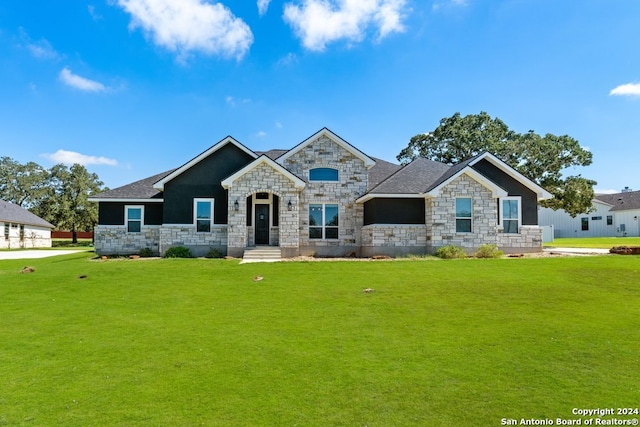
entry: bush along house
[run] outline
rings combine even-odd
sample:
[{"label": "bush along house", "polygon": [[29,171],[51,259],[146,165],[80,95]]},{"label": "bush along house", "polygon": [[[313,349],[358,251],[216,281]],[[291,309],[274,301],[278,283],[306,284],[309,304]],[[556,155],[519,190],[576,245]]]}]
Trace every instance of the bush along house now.
[{"label": "bush along house", "polygon": [[323,128],[291,149],[254,152],[231,137],[227,137],[178,168],[96,195],[91,200],[99,203],[99,222],[95,229],[95,250],[101,255],[138,253],[144,247],[161,256],[169,247],[182,246],[189,248],[194,255],[201,256],[213,249],[230,256],[241,257],[246,249],[261,246],[279,247],[283,257],[310,255],[323,257],[389,255],[432,253],[441,246],[456,245],[471,253],[484,244],[493,244],[507,253],[542,251],[542,232],[538,224],[538,201],[551,197],[549,193],[489,153],[483,153],[453,166],[419,158],[403,166],[370,157],[328,129]]}]

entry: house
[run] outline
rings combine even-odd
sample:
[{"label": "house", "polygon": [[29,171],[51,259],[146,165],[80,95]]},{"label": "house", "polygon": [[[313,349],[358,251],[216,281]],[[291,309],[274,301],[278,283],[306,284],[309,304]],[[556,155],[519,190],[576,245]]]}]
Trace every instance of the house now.
[{"label": "house", "polygon": [[230,136],[177,168],[97,195],[90,199],[99,203],[99,222],[94,231],[96,252],[100,254],[129,254],[146,247],[161,255],[172,246],[188,246],[194,255],[204,255],[212,248],[234,257],[242,256],[245,249],[261,245],[279,247],[284,258],[302,255],[328,256],[370,256],[376,254],[398,255],[412,253],[429,253],[444,245],[458,245],[471,252],[483,244],[495,244],[507,252],[541,251],[541,229],[537,224],[538,201],[551,195],[489,153],[483,153],[455,166],[450,166],[424,159],[402,166],[370,157],[328,129],[324,128],[290,149],[254,152]]},{"label": "house", "polygon": [[619,193],[609,194],[596,194],[592,202],[592,211],[572,218],[568,213],[561,209],[556,211],[545,207],[540,210],[540,224],[546,226],[553,226],[555,238],[577,237],[613,237],[640,236],[640,191],[631,191],[627,189]]},{"label": "house", "polygon": [[12,203],[0,199],[0,225],[2,232],[0,236],[0,249],[28,248],[51,247],[51,231],[54,227],[53,225],[44,220],[25,209]]}]

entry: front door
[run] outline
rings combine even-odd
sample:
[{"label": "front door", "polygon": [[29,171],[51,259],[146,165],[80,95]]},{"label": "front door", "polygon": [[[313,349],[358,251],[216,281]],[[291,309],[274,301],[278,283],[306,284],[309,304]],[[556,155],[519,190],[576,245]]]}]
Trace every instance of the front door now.
[{"label": "front door", "polygon": [[270,225],[269,216],[269,211],[270,205],[264,204],[255,204],[255,245],[269,245],[269,229]]}]

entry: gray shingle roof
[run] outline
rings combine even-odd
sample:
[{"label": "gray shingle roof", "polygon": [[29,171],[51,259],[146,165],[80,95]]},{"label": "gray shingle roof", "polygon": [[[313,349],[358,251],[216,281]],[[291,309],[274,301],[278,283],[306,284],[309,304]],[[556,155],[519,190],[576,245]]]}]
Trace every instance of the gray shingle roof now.
[{"label": "gray shingle roof", "polygon": [[368,183],[367,192],[374,188],[379,184],[397,171],[402,168],[402,166],[382,160],[377,158],[372,159],[377,163],[369,169],[368,174]]},{"label": "gray shingle roof", "polygon": [[271,159],[274,160],[281,156],[289,150],[279,149],[270,149],[272,150],[264,151],[256,151],[255,153],[259,156],[264,154],[265,155]]},{"label": "gray shingle roof", "polygon": [[626,192],[610,194],[596,194],[595,199],[614,206],[609,210],[614,211],[618,211],[636,209],[640,209],[640,191],[632,191],[630,192]]},{"label": "gray shingle roof", "polygon": [[438,180],[447,172],[452,168],[450,166],[423,158],[418,158],[398,170],[371,190],[368,194],[415,194],[424,193],[431,189]]},{"label": "gray shingle roof", "polygon": [[48,228],[54,228],[53,225],[18,205],[2,200],[0,200],[0,221],[43,227]]},{"label": "gray shingle roof", "polygon": [[157,199],[163,197],[163,192],[152,187],[154,184],[177,169],[173,169],[123,186],[92,196],[92,199]]}]

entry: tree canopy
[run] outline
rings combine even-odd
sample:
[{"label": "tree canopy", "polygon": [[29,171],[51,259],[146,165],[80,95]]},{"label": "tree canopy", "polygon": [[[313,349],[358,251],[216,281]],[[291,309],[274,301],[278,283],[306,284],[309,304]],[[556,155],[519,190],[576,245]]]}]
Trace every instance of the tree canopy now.
[{"label": "tree canopy", "polygon": [[486,151],[496,156],[523,175],[535,182],[553,195],[551,200],[543,201],[542,205],[557,209],[562,208],[572,216],[591,211],[594,194],[593,186],[597,183],[580,175],[563,177],[562,172],[571,166],[587,166],[592,163],[592,153],[581,147],[577,140],[567,135],[558,136],[551,134],[539,135],[531,130],[522,135],[510,129],[500,118],[493,118],[484,111],[476,115],[469,115],[462,117],[459,112],[450,117],[441,119],[439,125],[434,131],[413,136],[408,144],[396,158],[404,165],[419,156],[447,164],[455,164]]},{"label": "tree canopy", "polygon": [[48,170],[33,162],[23,165],[8,157],[1,157],[0,162],[0,198],[23,207],[51,223],[59,230],[68,230],[73,232],[73,240],[76,241],[76,231],[89,230],[98,222],[98,211],[97,204],[88,201],[89,197],[106,189],[95,173],[89,173],[83,165],[75,164],[70,167],[60,164],[54,166]]}]

